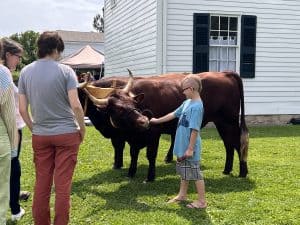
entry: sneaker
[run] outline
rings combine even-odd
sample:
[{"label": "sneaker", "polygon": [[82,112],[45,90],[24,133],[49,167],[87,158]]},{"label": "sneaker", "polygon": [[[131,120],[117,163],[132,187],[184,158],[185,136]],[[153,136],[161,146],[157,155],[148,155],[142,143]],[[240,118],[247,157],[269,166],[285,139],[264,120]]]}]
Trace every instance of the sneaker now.
[{"label": "sneaker", "polygon": [[11,220],[14,221],[18,221],[22,218],[25,213],[25,210],[24,209],[20,207],[20,212],[18,214],[14,214],[11,216]]},{"label": "sneaker", "polygon": [[31,193],[28,191],[21,191],[19,197],[20,200],[27,201]]}]

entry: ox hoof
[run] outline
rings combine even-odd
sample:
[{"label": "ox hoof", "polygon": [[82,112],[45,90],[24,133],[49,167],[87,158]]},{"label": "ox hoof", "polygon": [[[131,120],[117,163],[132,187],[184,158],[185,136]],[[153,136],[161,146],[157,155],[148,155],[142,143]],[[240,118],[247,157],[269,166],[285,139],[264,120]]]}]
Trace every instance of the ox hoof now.
[{"label": "ox hoof", "polygon": [[119,166],[113,165],[112,169],[117,170],[123,169],[121,168],[124,166]]},{"label": "ox hoof", "polygon": [[241,173],[240,172],[239,177],[244,178],[248,177],[247,176],[247,173]]},{"label": "ox hoof", "polygon": [[230,171],[223,171],[223,172],[224,175],[228,175],[232,172]]},{"label": "ox hoof", "polygon": [[129,178],[134,178],[135,176],[135,174],[132,174],[128,173],[127,176]]},{"label": "ox hoof", "polygon": [[146,184],[150,182],[154,182],[154,179],[151,180],[147,179],[143,181],[143,184]]},{"label": "ox hoof", "polygon": [[167,158],[167,156],[164,160],[165,163],[172,163],[173,162],[173,158]]},{"label": "ox hoof", "polygon": [[242,178],[246,178],[248,176],[243,174],[241,174],[243,175],[239,174],[239,177]]}]

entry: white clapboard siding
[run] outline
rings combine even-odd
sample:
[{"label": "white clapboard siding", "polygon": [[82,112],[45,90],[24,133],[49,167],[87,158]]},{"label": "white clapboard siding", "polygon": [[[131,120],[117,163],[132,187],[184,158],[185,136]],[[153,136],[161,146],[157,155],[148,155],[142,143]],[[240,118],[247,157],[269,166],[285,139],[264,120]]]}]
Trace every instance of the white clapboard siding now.
[{"label": "white clapboard siding", "polygon": [[300,114],[300,1],[278,0],[186,0],[131,0],[117,0],[114,7],[110,6],[110,0],[105,0],[105,44],[106,66],[106,76],[113,75],[127,75],[126,68],[130,68],[134,73],[147,75],[162,72],[192,72],[193,64],[193,13],[205,13],[236,16],[247,15],[257,15],[256,59],[256,69],[255,78],[249,79],[243,79],[245,92],[246,114],[251,115],[292,114]]},{"label": "white clapboard siding", "polygon": [[292,1],[274,0],[270,1],[252,0],[212,0],[208,1],[200,0],[167,0],[167,17],[166,30],[167,34],[166,47],[167,51],[166,56],[166,72],[181,72],[179,71],[191,72],[193,64],[193,13],[204,13],[241,16],[242,15],[257,15],[256,68],[255,79],[244,79],[246,114],[300,114],[300,1]]},{"label": "white clapboard siding", "polygon": [[117,0],[114,7],[110,6],[110,0],[105,0],[105,67],[106,69],[105,76],[118,75],[128,75],[126,68],[131,69],[134,74],[137,70],[139,75],[148,74],[155,74],[156,70],[156,42],[157,36],[156,5],[157,7],[156,0]]}]

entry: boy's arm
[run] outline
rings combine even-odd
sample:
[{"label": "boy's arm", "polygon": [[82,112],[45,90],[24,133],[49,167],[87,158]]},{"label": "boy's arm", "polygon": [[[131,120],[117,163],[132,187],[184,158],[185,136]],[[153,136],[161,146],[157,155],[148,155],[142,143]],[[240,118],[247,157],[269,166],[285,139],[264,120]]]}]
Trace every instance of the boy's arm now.
[{"label": "boy's arm", "polygon": [[158,124],[170,121],[171,120],[175,119],[175,115],[174,112],[170,112],[172,113],[169,113],[162,117],[158,118],[151,118],[149,122],[151,123],[149,124]]},{"label": "boy's arm", "polygon": [[192,129],[191,135],[190,138],[189,145],[184,155],[187,157],[192,157],[194,152],[194,147],[196,143],[196,141],[198,134],[198,130]]}]

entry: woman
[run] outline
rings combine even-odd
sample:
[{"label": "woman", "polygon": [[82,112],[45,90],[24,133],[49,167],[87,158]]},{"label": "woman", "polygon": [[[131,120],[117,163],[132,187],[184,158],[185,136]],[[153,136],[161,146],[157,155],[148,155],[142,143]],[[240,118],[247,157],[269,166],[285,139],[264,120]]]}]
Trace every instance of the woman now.
[{"label": "woman", "polygon": [[[19,112],[18,93],[18,89],[15,84],[13,84],[15,101],[15,105],[16,111],[15,110],[16,118],[16,122],[18,130],[19,135],[18,144],[18,149],[16,157],[13,157],[11,161],[11,165],[10,188],[10,207],[12,216],[11,217],[12,221],[20,220],[25,213],[25,209],[21,208],[19,202],[20,186],[21,168],[19,158],[20,153],[21,149],[22,135],[22,129],[26,126]],[[1,39],[3,50],[1,57],[5,66],[11,71],[9,72],[15,71],[16,67],[20,62],[22,56],[23,50],[22,46],[18,43],[13,40],[6,38]],[[12,75],[10,74],[10,75],[12,79]]]},{"label": "woman", "polygon": [[[36,175],[32,210],[35,225],[50,225],[50,210],[49,201],[51,193],[51,187],[54,180],[55,187],[55,208],[54,225],[67,225],[69,220],[70,197],[72,178],[76,163],[79,146],[83,139],[85,134],[84,116],[80,102],[78,98],[77,89],[78,82],[74,71],[68,66],[60,64],[56,61],[60,58],[61,53],[64,49],[64,44],[60,36],[55,32],[45,32],[40,35],[37,43],[38,47],[38,60],[28,65],[22,69],[19,81],[19,94],[20,112],[26,124],[32,132],[32,145],[34,153],[34,159]],[[28,111],[28,104],[30,104],[32,119]]]},{"label": "woman", "polygon": [[[18,142],[15,112],[14,96],[13,85],[9,70],[4,66],[3,67],[2,62],[0,59],[0,225],[6,225],[6,215],[8,207],[9,199],[9,185],[10,175],[11,161],[11,157],[17,155],[17,140]],[[0,41],[0,55],[2,52],[2,46]]]}]

